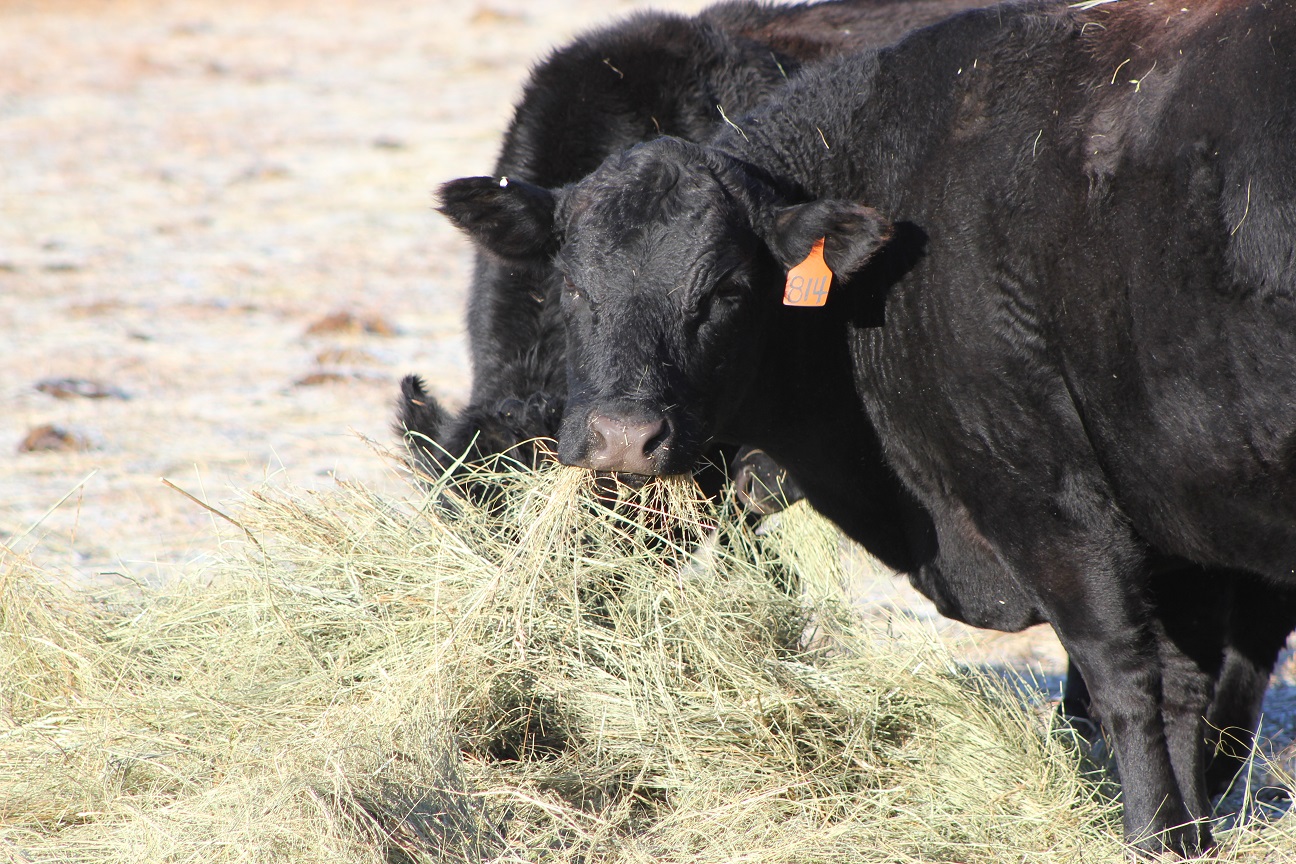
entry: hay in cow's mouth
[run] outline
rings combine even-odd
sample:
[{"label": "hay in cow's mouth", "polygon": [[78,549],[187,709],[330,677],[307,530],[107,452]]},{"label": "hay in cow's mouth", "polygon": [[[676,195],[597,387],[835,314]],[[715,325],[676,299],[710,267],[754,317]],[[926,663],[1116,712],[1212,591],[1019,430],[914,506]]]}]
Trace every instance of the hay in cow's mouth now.
[{"label": "hay in cow's mouth", "polygon": [[[769,537],[754,538],[731,503],[712,510],[680,478],[645,484],[608,508],[588,471],[555,467],[491,477],[504,491],[488,508],[440,506],[442,489],[410,501],[388,500],[344,483],[328,494],[254,491],[234,518],[257,540],[232,539],[225,559],[184,584],[108,596],[60,593],[24,560],[8,554],[0,573],[0,847],[18,861],[484,862],[1029,860],[1051,862],[1118,860],[1122,853],[1117,812],[1084,777],[1073,748],[1012,691],[956,665],[914,627],[870,631],[842,601],[837,533],[801,507],[785,513]],[[1263,840],[1296,850],[1296,830],[1279,823]]]}]

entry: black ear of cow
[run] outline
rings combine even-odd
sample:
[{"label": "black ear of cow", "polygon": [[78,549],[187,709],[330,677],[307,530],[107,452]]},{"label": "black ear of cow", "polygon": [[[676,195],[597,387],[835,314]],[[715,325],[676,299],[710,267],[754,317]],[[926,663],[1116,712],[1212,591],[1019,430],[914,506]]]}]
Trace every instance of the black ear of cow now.
[{"label": "black ear of cow", "polygon": [[817,240],[824,237],[824,260],[835,275],[846,278],[857,272],[890,237],[891,223],[872,208],[854,202],[831,199],[821,199],[805,204],[782,208],[775,213],[769,245],[775,256],[784,267],[789,269],[804,260]]},{"label": "black ear of cow", "polygon": [[511,178],[487,177],[471,177],[450,181],[439,187],[438,196],[441,205],[438,210],[485,248],[504,258],[522,259],[551,254],[558,248],[554,232],[555,197],[548,189]]}]

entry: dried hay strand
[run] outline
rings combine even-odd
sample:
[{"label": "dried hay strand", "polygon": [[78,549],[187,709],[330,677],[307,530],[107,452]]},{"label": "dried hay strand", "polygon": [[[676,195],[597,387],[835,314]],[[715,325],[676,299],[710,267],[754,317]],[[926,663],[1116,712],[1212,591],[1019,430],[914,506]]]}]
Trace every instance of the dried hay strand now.
[{"label": "dried hay strand", "polygon": [[[28,862],[583,862],[1122,861],[1118,810],[1089,777],[1074,742],[1005,684],[958,665],[917,628],[868,629],[843,601],[837,533],[803,507],[787,512],[767,537],[755,538],[729,504],[709,506],[682,480],[620,490],[616,508],[585,471],[548,468],[487,477],[499,492],[485,508],[441,486],[415,501],[391,501],[346,484],[327,493],[251,492],[237,519],[251,537],[200,579],[151,590],[97,597],[59,592],[26,559],[7,553],[0,572],[0,859]],[[1284,819],[1263,831],[1241,827],[1225,836],[1225,850],[1239,861],[1277,860],[1296,846]]]}]

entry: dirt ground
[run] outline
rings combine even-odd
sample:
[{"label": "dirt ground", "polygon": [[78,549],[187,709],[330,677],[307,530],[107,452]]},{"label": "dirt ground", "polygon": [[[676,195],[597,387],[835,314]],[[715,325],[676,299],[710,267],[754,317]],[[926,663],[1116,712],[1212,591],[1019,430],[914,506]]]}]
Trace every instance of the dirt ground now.
[{"label": "dirt ground", "polygon": [[[321,488],[341,477],[400,495],[405,483],[363,439],[390,444],[391,406],[402,374],[418,371],[450,403],[466,396],[468,380],[462,313],[469,271],[469,247],[432,209],[431,190],[443,179],[488,172],[521,82],[532,61],[579,31],[648,5],[630,0],[224,0],[0,0],[0,400],[0,542],[26,553],[71,585],[123,578],[154,582],[198,569],[236,530],[167,484],[228,511],[247,490],[265,482]],[[914,611],[961,645],[969,659],[1031,672],[1055,692],[1065,657],[1046,627],[1019,636],[976,634],[942,621],[905,585],[883,577],[860,584],[861,597],[874,612]],[[1289,662],[1269,710],[1282,721],[1269,731],[1288,740],[1292,713]],[[659,0],[654,7],[695,12],[699,0]]]}]

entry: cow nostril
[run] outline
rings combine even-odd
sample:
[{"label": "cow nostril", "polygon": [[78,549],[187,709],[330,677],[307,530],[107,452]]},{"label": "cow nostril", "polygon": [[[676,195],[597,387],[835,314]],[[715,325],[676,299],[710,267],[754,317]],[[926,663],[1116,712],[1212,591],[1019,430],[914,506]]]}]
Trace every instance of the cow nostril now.
[{"label": "cow nostril", "polygon": [[609,448],[609,444],[607,432],[607,427],[593,420],[590,424],[591,441],[590,439],[591,451],[596,454],[607,452]]},{"label": "cow nostril", "polygon": [[657,449],[666,445],[669,437],[669,426],[666,420],[662,419],[655,422],[644,424],[640,431],[642,453],[649,458]]}]

